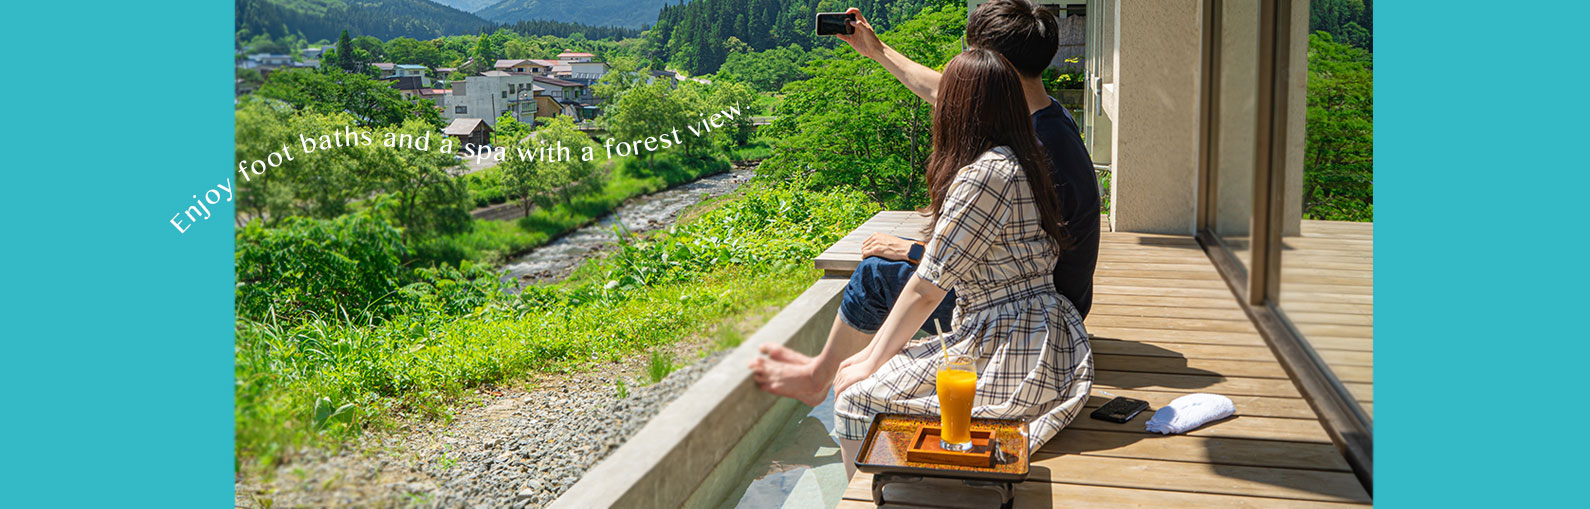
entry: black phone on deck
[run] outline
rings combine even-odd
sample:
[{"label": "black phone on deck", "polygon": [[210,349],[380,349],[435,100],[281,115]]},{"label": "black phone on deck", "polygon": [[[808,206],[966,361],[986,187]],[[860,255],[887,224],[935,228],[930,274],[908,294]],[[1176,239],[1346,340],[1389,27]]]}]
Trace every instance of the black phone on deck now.
[{"label": "black phone on deck", "polygon": [[816,13],[816,35],[820,35],[853,34],[854,28],[848,22],[857,20],[854,13],[833,12],[835,13]]},{"label": "black phone on deck", "polygon": [[1149,407],[1148,402],[1141,400],[1123,397],[1115,397],[1090,414],[1092,418],[1110,422],[1125,423],[1131,420],[1141,412]]}]

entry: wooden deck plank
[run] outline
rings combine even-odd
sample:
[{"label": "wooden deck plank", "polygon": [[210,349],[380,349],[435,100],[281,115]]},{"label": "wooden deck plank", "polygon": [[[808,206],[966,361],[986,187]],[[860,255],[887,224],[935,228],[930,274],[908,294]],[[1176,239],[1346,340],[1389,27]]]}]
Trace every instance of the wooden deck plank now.
[{"label": "wooden deck plank", "polygon": [[1092,336],[1091,345],[1095,355],[1108,354],[1169,357],[1185,359],[1200,359],[1266,361],[1274,360],[1273,354],[1266,345],[1213,345],[1190,343],[1137,341],[1132,341],[1106,337]]},{"label": "wooden deck plank", "polygon": [[1351,472],[1350,467],[1332,444],[1239,439],[1177,435],[1165,436],[1121,432],[1066,429],[1039,450],[1053,455],[1080,454],[1096,456],[1266,467],[1296,468],[1345,472]]},{"label": "wooden deck plank", "polygon": [[1091,315],[1087,321],[1087,329],[1091,336],[1139,341],[1162,342],[1178,342],[1199,344],[1226,345],[1266,346],[1262,336],[1254,332],[1214,332],[1208,331],[1123,327],[1106,326],[1101,323],[1095,324]]},{"label": "wooden deck plank", "polygon": [[[1056,483],[1222,495],[1249,496],[1332,502],[1370,502],[1369,497],[1351,473],[1326,471],[1118,458],[1083,455],[1052,455],[1041,452],[1035,456],[1027,485],[1040,481],[1056,481]],[[870,499],[870,477],[864,478],[858,473],[847,490],[844,498]],[[920,485],[906,485],[897,496],[892,489],[886,489],[885,498],[899,497],[901,502],[913,502],[909,492],[923,491]],[[938,503],[936,498],[923,498],[921,503]],[[933,490],[932,496],[944,494],[949,490]]]},{"label": "wooden deck plank", "polygon": [[[1014,508],[1078,507],[1083,508],[1154,507],[1241,508],[1342,508],[1363,506],[1351,503],[1225,495],[1064,483],[1030,482],[1015,485]],[[886,508],[957,508],[997,506],[998,500],[992,491],[970,488],[956,481],[937,479],[924,479],[911,490],[902,485],[893,485],[885,489]],[[850,509],[874,508],[870,490],[871,475],[859,472],[838,507]]]},{"label": "wooden deck plank", "polygon": [[1096,301],[1092,307],[1089,316],[1104,315],[1153,318],[1188,318],[1217,319],[1247,322],[1249,317],[1239,308],[1198,308],[1179,306],[1125,305],[1109,303],[1101,303]]},{"label": "wooden deck plank", "polygon": [[1279,365],[1272,362],[1232,360],[1194,359],[1167,357],[1105,354],[1095,352],[1094,357],[1096,369],[1102,370],[1194,375],[1231,376],[1243,377],[1288,379],[1288,375]]},{"label": "wooden deck plank", "polygon": [[[1305,400],[1292,398],[1235,395],[1230,397],[1239,414],[1248,416],[1286,418],[1316,420],[1317,416]],[[1084,406],[1090,409],[1103,404],[1110,396],[1105,393],[1147,401],[1150,405],[1150,411],[1160,408],[1179,397],[1185,396],[1189,393],[1097,387]]]},{"label": "wooden deck plank", "polygon": [[1131,372],[1125,371],[1111,371],[1102,369],[1095,372],[1095,384],[1113,388],[1156,390],[1172,392],[1211,392],[1224,395],[1244,395],[1301,398],[1300,394],[1289,379],[1272,379]]}]

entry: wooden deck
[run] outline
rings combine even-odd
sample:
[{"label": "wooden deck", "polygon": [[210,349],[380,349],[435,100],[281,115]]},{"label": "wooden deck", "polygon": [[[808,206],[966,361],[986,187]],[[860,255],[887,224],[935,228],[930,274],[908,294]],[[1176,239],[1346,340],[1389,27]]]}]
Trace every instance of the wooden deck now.
[{"label": "wooden deck", "polygon": [[1373,416],[1373,223],[1303,220],[1300,237],[1283,238],[1280,308],[1368,414]]},{"label": "wooden deck", "polygon": [[[1030,481],[1017,485],[1016,507],[1089,506],[1337,506],[1372,502],[1324,431],[1318,419],[1238,305],[1195,240],[1184,236],[1107,233],[1103,234],[1093,310],[1085,323],[1092,337],[1097,373],[1093,394],[1082,415],[1034,455]],[[1090,419],[1085,414],[1109,399],[1100,391],[1147,400],[1156,408],[1185,393],[1212,392],[1233,398],[1238,415],[1184,435],[1162,436],[1143,430],[1150,411],[1123,425]],[[885,495],[892,505],[931,507],[982,507],[998,503],[992,492],[964,487],[957,483],[926,480],[915,484],[890,486]],[[834,275],[845,275],[860,259],[858,242],[873,231],[920,233],[920,218],[909,212],[883,212],[818,258],[818,267]],[[871,476],[860,472],[851,480],[840,507],[871,507]]]}]

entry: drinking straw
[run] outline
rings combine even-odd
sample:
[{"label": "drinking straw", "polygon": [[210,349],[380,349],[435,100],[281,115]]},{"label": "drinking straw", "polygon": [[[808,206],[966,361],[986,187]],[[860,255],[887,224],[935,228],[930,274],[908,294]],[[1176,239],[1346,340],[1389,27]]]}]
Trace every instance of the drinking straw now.
[{"label": "drinking straw", "polygon": [[937,338],[941,346],[941,350],[944,356],[946,365],[949,363],[949,357],[946,344],[944,343],[942,328],[939,319],[935,318],[934,323],[937,334]]}]

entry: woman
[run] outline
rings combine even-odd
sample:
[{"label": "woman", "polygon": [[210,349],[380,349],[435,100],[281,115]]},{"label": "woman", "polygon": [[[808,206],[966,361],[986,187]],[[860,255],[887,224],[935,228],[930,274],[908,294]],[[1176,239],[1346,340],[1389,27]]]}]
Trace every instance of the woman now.
[{"label": "woman", "polygon": [[999,53],[973,48],[953,58],[942,75],[933,122],[933,149],[927,175],[933,220],[922,262],[869,346],[843,362],[834,380],[836,428],[846,458],[852,458],[874,415],[881,413],[937,414],[936,370],[943,357],[939,341],[932,338],[907,345],[915,330],[952,289],[957,292],[956,306],[943,338],[951,355],[965,354],[975,359],[978,375],[973,417],[1028,419],[1031,450],[1035,450],[1078,415],[1093,383],[1091,349],[1078,311],[1054,288],[1052,271],[1067,240],[1045,156],[1038,146],[1016,72]]}]

